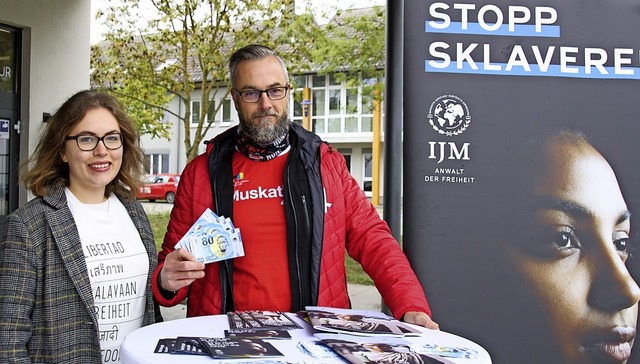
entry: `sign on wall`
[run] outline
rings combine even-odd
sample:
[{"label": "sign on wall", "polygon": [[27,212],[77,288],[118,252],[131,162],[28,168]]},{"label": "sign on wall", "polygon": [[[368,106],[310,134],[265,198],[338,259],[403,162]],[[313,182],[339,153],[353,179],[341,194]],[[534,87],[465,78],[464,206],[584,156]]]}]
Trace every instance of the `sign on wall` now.
[{"label": "sign on wall", "polygon": [[16,61],[15,57],[16,43],[16,33],[0,28],[0,91],[11,92],[16,92]]},{"label": "sign on wall", "polygon": [[640,344],[634,345],[638,316],[640,255],[640,235],[640,49],[640,3],[636,0],[432,2],[405,0],[404,59],[404,248],[426,292],[436,320],[444,330],[460,334],[485,346],[496,363],[584,363],[635,362],[640,355]]}]

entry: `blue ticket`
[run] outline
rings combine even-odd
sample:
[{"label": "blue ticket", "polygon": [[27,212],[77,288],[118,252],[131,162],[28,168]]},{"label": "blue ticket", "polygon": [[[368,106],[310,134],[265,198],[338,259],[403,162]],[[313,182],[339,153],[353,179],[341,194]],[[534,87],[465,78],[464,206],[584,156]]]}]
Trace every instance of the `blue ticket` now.
[{"label": "blue ticket", "polygon": [[240,230],[234,227],[230,219],[215,214],[208,208],[178,242],[175,246],[176,249],[181,248],[185,249],[191,253],[199,262],[208,263],[237,257],[244,256],[244,250]]}]

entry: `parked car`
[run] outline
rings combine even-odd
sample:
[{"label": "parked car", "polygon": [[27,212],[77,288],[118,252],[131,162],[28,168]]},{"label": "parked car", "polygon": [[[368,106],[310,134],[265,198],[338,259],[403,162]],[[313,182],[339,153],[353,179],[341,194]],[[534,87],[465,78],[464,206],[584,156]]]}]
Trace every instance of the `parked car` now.
[{"label": "parked car", "polygon": [[172,174],[164,173],[162,174],[156,174],[147,176],[147,180],[141,188],[138,195],[138,199],[147,200],[154,203],[157,200],[165,200],[169,203],[173,203],[180,178],[180,174]]}]

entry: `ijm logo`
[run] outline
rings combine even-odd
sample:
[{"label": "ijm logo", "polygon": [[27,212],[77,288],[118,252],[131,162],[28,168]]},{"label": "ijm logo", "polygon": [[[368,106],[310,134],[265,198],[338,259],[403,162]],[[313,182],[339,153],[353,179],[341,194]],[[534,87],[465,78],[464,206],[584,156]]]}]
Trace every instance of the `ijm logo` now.
[{"label": "ijm logo", "polygon": [[467,105],[460,97],[453,95],[442,95],[432,102],[427,117],[430,124],[437,132],[443,135],[450,136],[458,135],[465,131],[471,122],[471,117]]},{"label": "ijm logo", "polygon": [[[430,124],[437,133],[447,136],[457,136],[464,132],[468,127],[471,121],[469,109],[465,102],[460,97],[453,95],[442,95],[434,100],[431,105],[427,117]],[[453,142],[435,142],[429,141],[429,159],[436,159],[440,164],[444,159],[455,160],[469,160],[469,147],[470,143],[464,143],[460,146]]]},{"label": "ijm logo", "polygon": [[437,163],[440,163],[446,158],[450,160],[469,160],[469,147],[470,143],[463,143],[460,148],[456,143],[452,142],[433,142],[428,142],[429,146],[429,152],[428,159],[438,159]]}]

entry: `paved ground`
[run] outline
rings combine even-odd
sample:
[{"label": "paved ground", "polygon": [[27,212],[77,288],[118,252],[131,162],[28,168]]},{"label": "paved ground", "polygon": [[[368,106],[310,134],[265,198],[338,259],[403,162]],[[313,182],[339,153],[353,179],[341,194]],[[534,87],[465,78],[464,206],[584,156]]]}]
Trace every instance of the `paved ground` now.
[{"label": "paved ground", "polygon": [[[379,311],[381,310],[382,303],[380,294],[374,286],[370,286],[349,284],[349,293],[353,309],[363,309]],[[182,318],[186,316],[186,304],[179,304],[170,308],[161,307],[162,313],[165,320],[170,320]],[[147,213],[156,213],[170,211],[173,205],[165,202],[157,202],[153,203],[147,202],[141,202]],[[378,212],[382,213],[381,207]]]}]

